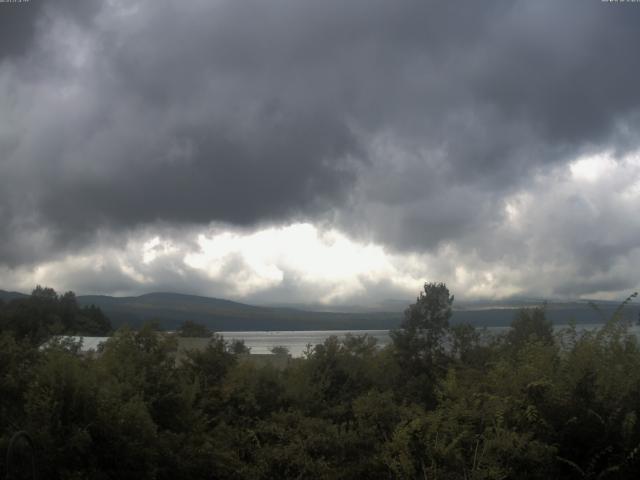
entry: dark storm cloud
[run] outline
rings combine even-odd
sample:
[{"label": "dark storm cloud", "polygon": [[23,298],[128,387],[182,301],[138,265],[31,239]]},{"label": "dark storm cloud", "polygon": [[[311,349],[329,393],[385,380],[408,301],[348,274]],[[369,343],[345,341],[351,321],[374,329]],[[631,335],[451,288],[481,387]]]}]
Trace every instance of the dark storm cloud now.
[{"label": "dark storm cloud", "polygon": [[[11,120],[0,137],[0,173],[4,187],[0,193],[0,262],[15,265],[95,242],[96,231],[126,231],[158,222],[191,225],[218,221],[244,226],[311,218],[333,221],[353,234],[380,241],[398,249],[431,250],[446,242],[476,241],[480,256],[493,259],[500,248],[485,240],[504,220],[504,197],[526,186],[533,175],[587,152],[613,148],[622,152],[636,148],[640,100],[637,87],[640,8],[633,4],[609,4],[598,1],[389,2],[385,0],[305,2],[287,0],[191,2],[148,1],[40,3],[35,0],[23,7],[0,4],[0,40],[16,37],[0,46],[0,113]],[[517,245],[519,240],[503,239],[506,245]]]},{"label": "dark storm cloud", "polygon": [[[286,218],[304,209],[311,211],[318,206],[316,196],[340,195],[354,177],[339,160],[354,144],[347,131],[322,118],[299,116],[295,124],[274,126],[265,117],[256,136],[245,143],[242,139],[227,137],[213,126],[209,132],[203,127],[178,133],[175,146],[184,150],[185,159],[155,161],[172,150],[171,142],[160,139],[153,152],[122,152],[135,154],[130,163],[118,171],[77,184],[77,178],[59,178],[59,189],[48,191],[43,199],[42,215],[58,224],[64,224],[73,230],[90,228],[96,222],[102,221],[131,226],[156,220],[206,222],[216,220],[242,224]],[[136,153],[146,160],[145,153],[155,157],[152,161],[137,161]],[[68,217],[69,211],[74,213],[73,219]],[[67,191],[71,195],[58,195]]]},{"label": "dark storm cloud", "polygon": [[39,17],[41,2],[34,1],[27,4],[5,3],[0,4],[0,61],[3,57],[19,55],[29,50],[36,31],[36,22]]},{"label": "dark storm cloud", "polygon": [[71,20],[79,22],[90,21],[99,9],[101,1],[97,0],[31,0],[17,3],[7,1],[0,3],[0,62],[4,59],[14,59],[29,52],[33,47],[39,29],[46,29],[49,18],[53,15],[62,15]]}]

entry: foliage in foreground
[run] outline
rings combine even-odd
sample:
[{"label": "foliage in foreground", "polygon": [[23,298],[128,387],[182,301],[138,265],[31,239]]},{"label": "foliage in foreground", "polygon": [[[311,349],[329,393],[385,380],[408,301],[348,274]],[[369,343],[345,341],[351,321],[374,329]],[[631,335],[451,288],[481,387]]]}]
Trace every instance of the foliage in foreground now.
[{"label": "foliage in foreground", "polygon": [[99,336],[108,334],[112,329],[110,321],[99,308],[93,305],[80,307],[74,293],[70,291],[58,296],[54,289],[37,286],[29,297],[15,299],[5,304],[0,299],[0,332],[10,333],[15,339],[27,341],[36,347],[53,335],[74,335]]},{"label": "foliage in foreground", "polygon": [[573,328],[554,334],[541,309],[522,310],[504,336],[489,336],[468,326],[449,327],[452,298],[443,284],[428,284],[414,305],[408,308],[402,328],[393,334],[394,344],[381,350],[370,337],[331,338],[309,350],[305,358],[293,359],[284,371],[243,363],[221,336],[213,335],[205,351],[191,352],[182,363],[175,365],[176,339],[147,327],[137,331],[122,328],[109,340],[99,356],[81,356],[76,349],[55,342],[43,351],[34,347],[29,338],[7,330],[0,334],[0,452],[4,452],[12,432],[26,429],[35,439],[42,479],[91,479],[375,479],[636,478],[640,468],[640,347],[620,314],[597,331],[579,332]]}]

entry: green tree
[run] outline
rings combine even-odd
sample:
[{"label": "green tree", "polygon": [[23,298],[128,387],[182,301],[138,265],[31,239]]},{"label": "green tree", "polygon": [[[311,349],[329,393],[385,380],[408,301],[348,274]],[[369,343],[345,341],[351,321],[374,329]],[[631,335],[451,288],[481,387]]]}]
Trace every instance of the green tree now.
[{"label": "green tree", "polygon": [[0,330],[9,331],[19,339],[26,339],[34,345],[40,345],[52,335],[107,335],[111,330],[111,325],[109,320],[98,307],[93,305],[80,308],[74,293],[69,291],[59,297],[53,289],[37,286],[29,297],[14,299],[4,306],[0,315]]},{"label": "green tree", "polygon": [[94,305],[91,305],[80,308],[78,311],[73,325],[69,332],[81,335],[96,336],[101,336],[110,334],[112,331],[111,323],[107,316],[104,314],[100,308]]},{"label": "green tree", "polygon": [[212,336],[213,332],[204,325],[198,323],[190,320],[185,320],[179,328],[177,332],[179,336],[184,337],[191,337],[208,338]]},{"label": "green tree", "polygon": [[404,354],[415,358],[419,357],[428,358],[436,351],[442,348],[442,339],[449,327],[449,320],[452,314],[453,297],[444,283],[425,283],[424,287],[414,304],[410,305],[404,312],[404,319],[399,330],[395,330],[391,332],[392,339],[398,350]]},{"label": "green tree", "polygon": [[541,342],[546,345],[550,345],[554,343],[553,326],[551,321],[547,319],[544,307],[537,307],[533,308],[526,308],[519,311],[511,324],[511,328],[507,334],[507,339],[508,343],[515,347],[520,348],[528,342],[535,341]]},{"label": "green tree", "polygon": [[236,355],[245,354],[249,354],[251,349],[247,347],[244,340],[234,339],[228,347],[230,352]]},{"label": "green tree", "polygon": [[289,350],[287,347],[283,346],[273,346],[270,351],[274,354],[277,355],[287,355],[289,354]]},{"label": "green tree", "polygon": [[406,308],[400,329],[391,331],[391,336],[399,363],[404,375],[398,380],[405,386],[405,390],[411,397],[433,404],[436,379],[444,373],[446,359],[443,340],[449,329],[449,320],[452,314],[453,297],[444,283],[426,283],[415,303]]},{"label": "green tree", "polygon": [[469,324],[465,323],[452,326],[450,329],[450,345],[452,355],[459,360],[462,364],[471,365],[478,367],[485,363],[488,351],[488,349],[481,344],[481,333],[476,328]]}]

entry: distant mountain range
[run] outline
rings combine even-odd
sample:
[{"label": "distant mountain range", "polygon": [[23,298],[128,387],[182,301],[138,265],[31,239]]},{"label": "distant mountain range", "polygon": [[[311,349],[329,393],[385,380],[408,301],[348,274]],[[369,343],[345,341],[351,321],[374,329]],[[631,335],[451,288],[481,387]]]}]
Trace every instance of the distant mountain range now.
[{"label": "distant mountain range", "polygon": [[[115,297],[99,295],[78,296],[78,301],[81,306],[94,304],[102,309],[115,327],[126,324],[138,326],[148,321],[157,321],[163,329],[177,329],[184,320],[191,320],[205,325],[215,331],[304,330],[334,330],[389,329],[398,327],[403,317],[403,311],[410,302],[403,304],[399,301],[386,301],[382,304],[391,311],[366,310],[358,311],[357,307],[348,307],[346,312],[321,311],[318,305],[306,306],[257,306],[221,299],[173,293],[151,293],[135,297]],[[455,305],[452,323],[468,322],[476,326],[505,326],[510,324],[519,308],[541,305],[542,301],[534,299],[462,303]],[[557,324],[565,324],[573,319],[578,323],[601,323],[615,311],[620,302],[598,301],[599,311],[590,306],[588,301],[546,303],[547,317]],[[629,304],[625,310],[625,316],[634,321],[639,318],[640,308],[637,304]],[[0,299],[5,301],[28,296],[23,293],[0,291]]]},{"label": "distant mountain range", "polygon": [[28,295],[22,293],[16,292],[12,292],[1,290],[0,291],[0,300],[7,302],[8,301],[15,299],[27,297]]}]

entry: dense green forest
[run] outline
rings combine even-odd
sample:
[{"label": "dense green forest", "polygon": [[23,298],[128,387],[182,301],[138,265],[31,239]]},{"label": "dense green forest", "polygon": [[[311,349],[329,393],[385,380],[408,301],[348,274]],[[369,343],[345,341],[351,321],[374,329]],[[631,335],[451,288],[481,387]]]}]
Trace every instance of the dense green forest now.
[{"label": "dense green forest", "polygon": [[[623,315],[627,300],[597,331],[579,331],[573,326],[555,334],[543,308],[520,310],[506,334],[491,336],[468,325],[449,325],[453,298],[444,284],[426,284],[414,304],[407,308],[401,327],[392,333],[392,345],[379,349],[371,337],[330,338],[323,344],[310,347],[303,358],[292,358],[285,370],[239,361],[238,350],[214,333],[206,350],[190,352],[179,364],[175,360],[177,337],[156,331],[151,324],[137,330],[120,327],[97,355],[82,355],[77,345],[62,341],[43,341],[62,333],[106,334],[112,328],[100,309],[78,306],[72,293],[59,296],[51,289],[36,289],[31,297],[0,304],[0,475],[7,474],[4,454],[15,431],[26,431],[33,440],[40,479],[391,479],[638,478],[640,463],[640,348]],[[28,470],[28,450],[17,448],[10,474],[22,479]],[[207,330],[188,323],[180,333],[208,335]]]}]

